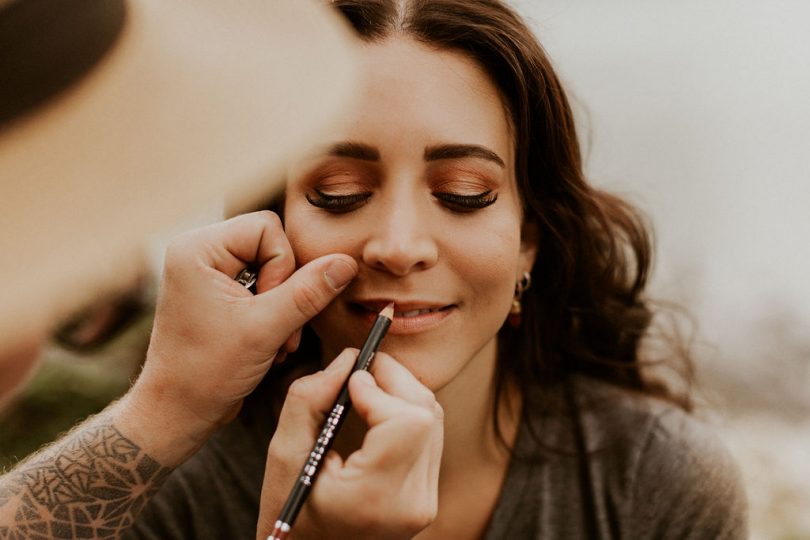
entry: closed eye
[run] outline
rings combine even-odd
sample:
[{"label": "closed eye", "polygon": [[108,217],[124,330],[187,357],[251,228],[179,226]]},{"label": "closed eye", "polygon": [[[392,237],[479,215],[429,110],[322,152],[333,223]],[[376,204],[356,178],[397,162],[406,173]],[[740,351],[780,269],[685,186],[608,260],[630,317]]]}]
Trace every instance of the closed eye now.
[{"label": "closed eye", "polygon": [[314,193],[306,193],[306,198],[309,203],[314,206],[337,214],[349,212],[362,206],[368,201],[372,194],[371,192],[364,192],[342,195],[331,195],[323,192],[315,187]]},{"label": "closed eye", "polygon": [[441,202],[444,206],[453,211],[463,213],[467,213],[484,208],[493,204],[497,199],[497,193],[493,193],[491,189],[482,193],[473,195],[461,195],[456,193],[442,192],[434,192],[433,196]]}]

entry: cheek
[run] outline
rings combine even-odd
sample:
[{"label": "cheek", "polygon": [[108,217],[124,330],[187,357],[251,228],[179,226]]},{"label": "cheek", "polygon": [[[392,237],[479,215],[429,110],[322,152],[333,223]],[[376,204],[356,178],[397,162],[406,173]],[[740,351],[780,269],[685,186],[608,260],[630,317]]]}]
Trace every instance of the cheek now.
[{"label": "cheek", "polygon": [[325,223],[322,217],[317,215],[308,209],[293,206],[285,210],[285,231],[296,259],[297,265],[302,266],[308,262],[326,254],[341,253],[356,256],[357,246],[356,237],[346,231],[337,229],[333,224]]},{"label": "cheek", "polygon": [[472,265],[480,272],[482,277],[489,275],[494,279],[503,279],[504,272],[516,268],[520,250],[520,228],[509,219],[501,223],[494,220],[483,226],[473,228],[457,227],[452,228],[446,227],[443,236],[442,246],[448,254],[448,259],[456,260],[464,266]]},{"label": "cheek", "polygon": [[302,266],[322,255],[328,254],[325,250],[327,244],[323,239],[306,228],[298,229],[292,227],[287,229],[287,236],[294,254],[297,265]]},{"label": "cheek", "polygon": [[520,262],[520,226],[512,217],[500,220],[492,220],[478,232],[458,230],[453,234],[449,235],[443,250],[447,255],[446,259],[452,266],[456,274],[471,287],[475,303],[486,304],[499,311],[508,310],[514,291],[514,284]]}]

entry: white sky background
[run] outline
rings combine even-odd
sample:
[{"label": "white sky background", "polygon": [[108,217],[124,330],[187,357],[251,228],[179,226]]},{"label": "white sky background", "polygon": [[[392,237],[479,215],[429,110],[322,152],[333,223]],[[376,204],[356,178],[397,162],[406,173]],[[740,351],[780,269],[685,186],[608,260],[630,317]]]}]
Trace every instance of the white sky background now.
[{"label": "white sky background", "polygon": [[697,318],[703,347],[696,348],[697,364],[711,403],[721,410],[724,438],[740,464],[749,497],[751,538],[810,538],[809,504],[810,384],[810,23],[810,1],[659,0],[610,2],[595,0],[513,0],[513,4],[528,17],[572,96],[585,152],[587,174],[593,182],[624,194],[648,213],[654,221],[658,242],[653,294],[685,304]]},{"label": "white sky background", "polygon": [[659,243],[655,280],[656,290],[687,304],[699,316],[702,333],[722,348],[746,350],[757,331],[764,319],[777,317],[790,325],[789,333],[804,344],[810,343],[810,132],[810,2],[782,0],[767,2],[714,0],[708,2],[516,0],[511,3],[529,19],[573,98],[587,158],[586,167],[590,180],[626,195],[653,217]]}]

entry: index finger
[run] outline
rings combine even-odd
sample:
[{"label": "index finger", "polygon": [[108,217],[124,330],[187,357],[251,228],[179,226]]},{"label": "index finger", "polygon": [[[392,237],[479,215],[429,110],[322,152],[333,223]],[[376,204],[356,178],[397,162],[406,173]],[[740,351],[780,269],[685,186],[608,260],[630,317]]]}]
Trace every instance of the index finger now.
[{"label": "index finger", "polygon": [[256,288],[258,292],[268,290],[278,285],[290,276],[295,268],[294,256],[280,219],[275,213],[268,211],[260,211],[235,217],[214,226],[206,241],[208,248],[206,252],[209,265],[232,278],[248,265],[258,266],[259,272]]},{"label": "index finger", "polygon": [[409,402],[432,410],[436,403],[435,394],[424,385],[403,365],[391,356],[383,352],[376,352],[371,371],[378,385],[387,393]]},{"label": "index finger", "polygon": [[[359,454],[350,456],[346,464],[353,463],[360,459],[368,463],[386,464],[393,467],[396,463],[409,467],[424,454],[430,456],[438,449],[440,454],[440,445],[435,444],[436,440],[441,441],[441,418],[434,411],[389,394],[377,385],[375,380],[367,371],[357,371],[349,378],[349,389],[353,407],[369,427]],[[428,470],[433,471],[432,467],[428,466]]]}]

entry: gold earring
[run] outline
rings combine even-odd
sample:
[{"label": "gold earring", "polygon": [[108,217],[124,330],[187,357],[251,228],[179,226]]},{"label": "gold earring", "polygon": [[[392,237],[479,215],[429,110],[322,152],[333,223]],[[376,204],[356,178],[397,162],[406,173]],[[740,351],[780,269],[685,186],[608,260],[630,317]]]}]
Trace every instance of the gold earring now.
[{"label": "gold earring", "polygon": [[509,313],[508,320],[510,326],[516,328],[520,326],[522,319],[522,309],[521,298],[523,294],[531,285],[531,276],[529,272],[524,272],[521,279],[515,284],[515,291],[511,308]]}]

